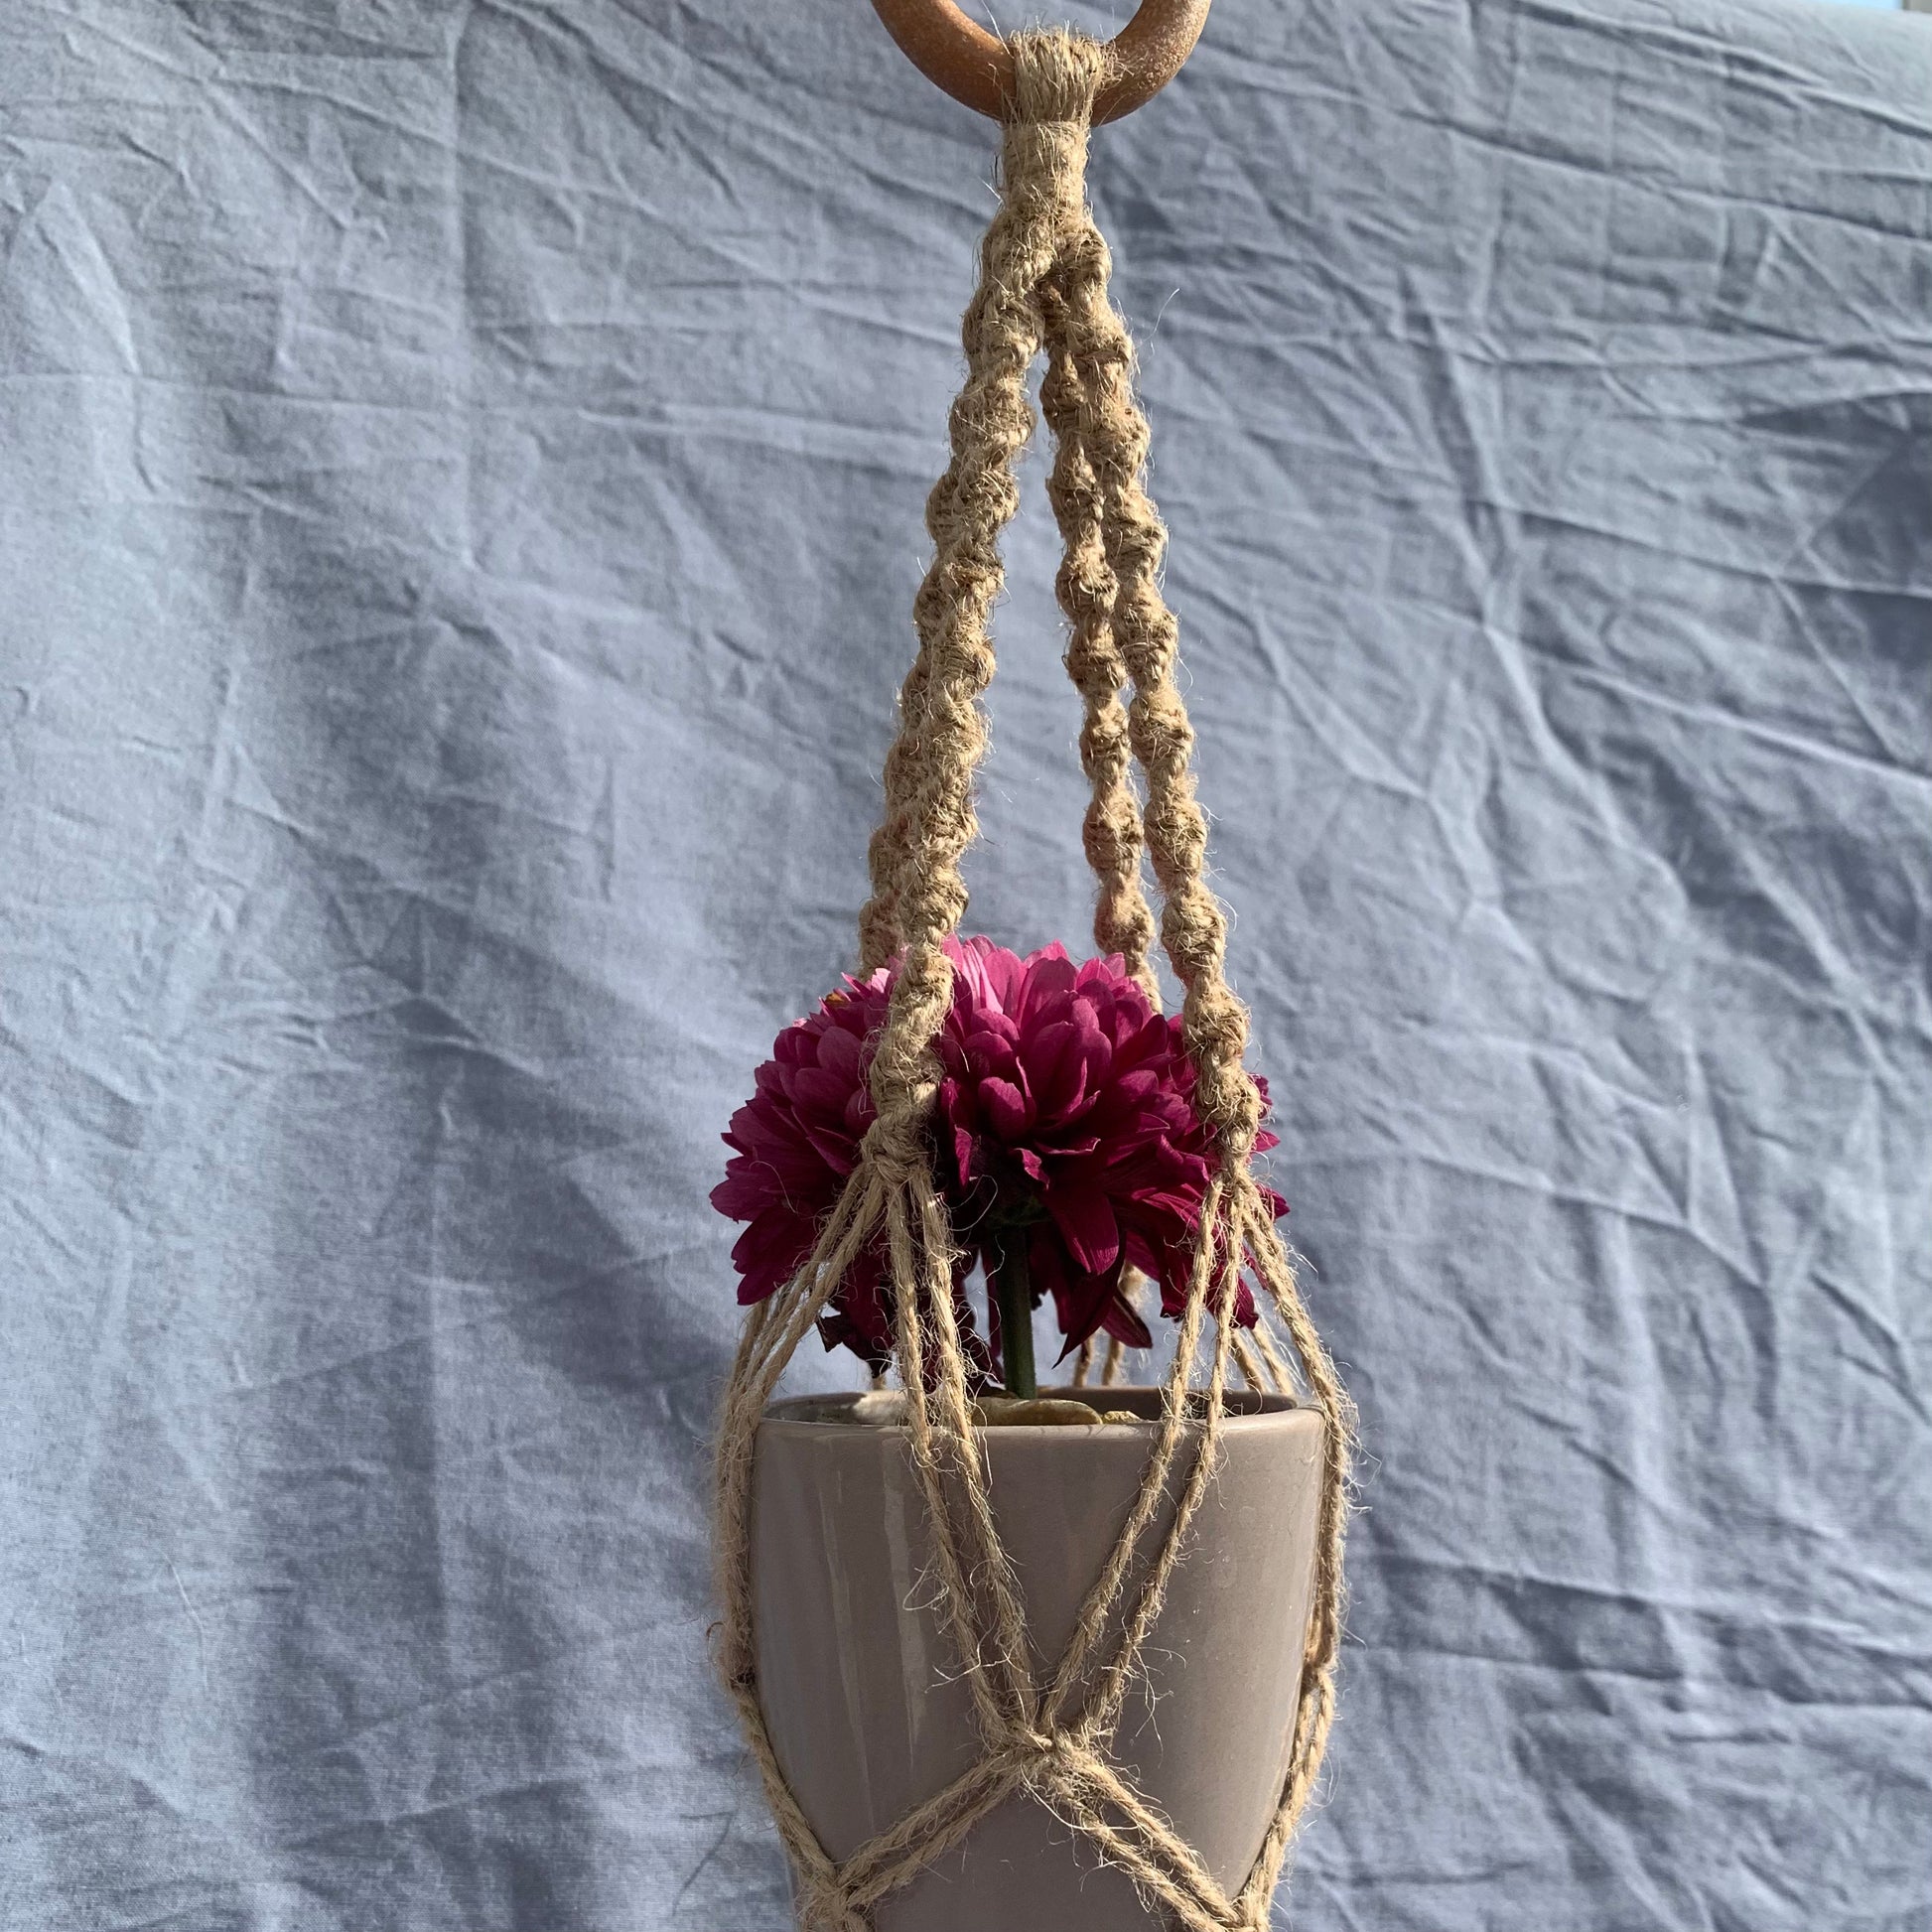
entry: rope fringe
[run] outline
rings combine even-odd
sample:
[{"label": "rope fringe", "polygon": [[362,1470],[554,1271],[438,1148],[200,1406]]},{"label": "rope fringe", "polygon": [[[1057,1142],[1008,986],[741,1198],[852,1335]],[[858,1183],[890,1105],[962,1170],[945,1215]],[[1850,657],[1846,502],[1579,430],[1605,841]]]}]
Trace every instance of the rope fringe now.
[{"label": "rope fringe", "polygon": [[[717,1453],[719,1586],[725,1608],[718,1657],[798,1878],[805,1925],[814,1932],[870,1932],[870,1908],[963,1841],[981,1819],[1016,1792],[1046,1804],[1128,1872],[1147,1902],[1189,1932],[1261,1932],[1297,1822],[1311,1796],[1333,1715],[1353,1411],[1300,1298],[1291,1261],[1249,1170],[1260,1100],[1245,1067],[1249,1015],[1224,981],[1225,917],[1204,878],[1207,833],[1192,774],[1193,734],[1175,682],[1175,625],[1158,587],[1167,534],[1143,483],[1149,429],[1133,393],[1133,345],[1107,294],[1111,260],[1086,204],[1084,173],[1091,106],[1106,57],[1094,43],[1057,31],[1014,37],[1017,93],[1002,145],[1002,204],[982,243],[980,279],[961,331],[969,373],[950,414],[951,463],[926,504],[934,556],[913,606],[919,650],[899,693],[900,728],[885,766],[885,812],[870,849],[872,894],[860,921],[862,971],[900,959],[870,1076],[879,1111],[856,1170],[803,1269],[749,1316],[730,1377]],[[1043,350],[1042,410],[1057,447],[1048,490],[1065,550],[1055,589],[1070,629],[1065,663],[1084,705],[1079,750],[1092,792],[1082,839],[1098,883],[1094,934],[1158,1000],[1143,852],[1160,889],[1162,945],[1185,996],[1180,1018],[1203,1119],[1217,1132],[1221,1161],[1204,1208],[1158,1432],[1134,1508],[1084,1604],[1066,1651],[1043,1683],[1035,1674],[1018,1584],[998,1535],[953,1301],[953,1243],[929,1165],[924,1126],[939,1074],[930,1048],[951,1002],[952,968],[942,949],[967,905],[959,862],[978,834],[972,790],[988,739],[981,699],[995,668],[989,617],[1005,581],[998,539],[1019,505],[1013,465],[1035,427],[1026,378]],[[758,1695],[751,1570],[751,1503],[755,1434],[780,1374],[861,1250],[884,1232],[910,1445],[930,1522],[940,1614],[969,1687],[985,1753],[962,1777],[841,1863],[828,1856],[790,1792],[767,1735]],[[1116,1725],[1220,1451],[1222,1398],[1232,1371],[1253,1388],[1295,1394],[1292,1366],[1266,1323],[1244,1335],[1225,1319],[1244,1268],[1285,1330],[1300,1375],[1326,1424],[1314,1593],[1289,1768],[1262,1852],[1233,1899],[1108,1755]],[[1145,1546],[1165,1495],[1178,1486],[1174,1516],[1152,1553]],[[1191,1387],[1211,1318],[1205,1400]],[[1119,1376],[1120,1345],[1109,1342],[1103,1380]]]}]

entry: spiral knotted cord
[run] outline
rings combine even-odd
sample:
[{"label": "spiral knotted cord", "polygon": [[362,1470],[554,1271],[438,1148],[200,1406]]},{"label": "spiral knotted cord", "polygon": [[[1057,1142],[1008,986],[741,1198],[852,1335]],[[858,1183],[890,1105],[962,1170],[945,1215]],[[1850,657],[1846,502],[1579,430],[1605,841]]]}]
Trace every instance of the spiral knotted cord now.
[{"label": "spiral knotted cord", "polygon": [[[956,1846],[1008,1796],[1029,1792],[1096,1845],[1173,1924],[1195,1932],[1261,1932],[1295,1827],[1311,1794],[1333,1717],[1352,1409],[1300,1298],[1291,1261],[1250,1169],[1261,1104],[1245,1065],[1249,1017],[1224,980],[1225,915],[1205,881],[1206,827],[1192,778],[1193,734],[1174,677],[1176,627],[1158,587],[1167,534],[1144,485],[1149,429],[1133,393],[1133,345],[1109,298],[1110,255],[1087,207],[1083,168],[1104,50],[1062,31],[1013,37],[1016,88],[1003,138],[1001,206],[982,243],[980,280],[963,322],[968,377],[949,415],[951,463],[926,503],[934,556],[913,605],[919,651],[902,687],[860,932],[862,970],[899,961],[870,1076],[878,1113],[851,1180],[799,1275],[751,1312],[730,1375],[717,1458],[717,1537],[724,1609],[719,1658],[796,1872],[806,1926],[828,1932],[869,1932],[871,1907]],[[951,1003],[952,967],[943,949],[967,904],[959,862],[977,835],[973,782],[988,740],[981,698],[995,670],[989,616],[1004,582],[998,539],[1019,505],[1013,465],[1034,427],[1026,379],[1043,349],[1042,408],[1057,447],[1049,490],[1065,551],[1055,590],[1071,627],[1066,666],[1084,704],[1079,750],[1092,792],[1082,841],[1098,882],[1095,935],[1158,1000],[1142,853],[1160,890],[1162,946],[1183,993],[1181,1033],[1196,1073],[1195,1105],[1218,1141],[1160,1422],[1136,1501],[1056,1665],[1035,1672],[1017,1579],[999,1538],[954,1306],[954,1244],[931,1169],[926,1124],[939,1076],[932,1045]],[[864,1247],[884,1237],[910,1451],[929,1517],[941,1614],[969,1690],[984,1753],[966,1773],[842,1861],[826,1853],[789,1788],[766,1731],[758,1692],[751,1557],[755,1434],[780,1375]],[[1241,1889],[1230,1895],[1108,1754],[1122,1709],[1217,1459],[1228,1376],[1292,1395],[1295,1373],[1266,1322],[1244,1334],[1230,1317],[1244,1268],[1283,1326],[1302,1382],[1325,1423],[1312,1602],[1289,1763],[1273,1822]],[[1179,1490],[1172,1521],[1155,1528],[1169,1487]],[[1189,1399],[1205,1351],[1205,1399]]]}]

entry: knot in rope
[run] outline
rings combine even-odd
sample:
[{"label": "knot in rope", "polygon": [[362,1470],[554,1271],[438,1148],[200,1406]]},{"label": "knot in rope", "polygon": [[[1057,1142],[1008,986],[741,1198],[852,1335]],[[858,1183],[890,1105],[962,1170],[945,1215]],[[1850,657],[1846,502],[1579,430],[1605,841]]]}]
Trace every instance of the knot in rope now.
[{"label": "knot in rope", "polygon": [[927,1089],[924,1098],[897,1105],[892,1111],[879,1113],[861,1142],[861,1162],[890,1189],[906,1187],[915,1173],[926,1172],[930,1160],[924,1123],[931,1091]]},{"label": "knot in rope", "polygon": [[1090,1753],[1090,1746],[1072,1730],[1061,1726],[1040,1727],[1029,1726],[1016,1730],[1005,1754],[1008,1762],[1031,1780],[1040,1771],[1057,1768],[1063,1769]]},{"label": "knot in rope", "polygon": [[801,1919],[804,1932],[870,1932],[863,1913],[852,1906],[842,1888],[832,1885],[810,1883],[803,1887],[805,1895],[801,1902]]}]

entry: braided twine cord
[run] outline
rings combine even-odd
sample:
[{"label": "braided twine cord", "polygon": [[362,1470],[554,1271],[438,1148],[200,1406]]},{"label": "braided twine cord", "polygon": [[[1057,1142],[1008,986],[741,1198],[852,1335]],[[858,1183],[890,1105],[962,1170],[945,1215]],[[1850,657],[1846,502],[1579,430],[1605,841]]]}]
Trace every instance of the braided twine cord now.
[{"label": "braided twine cord", "polygon": [[[1111,260],[1086,204],[1084,173],[1091,105],[1106,57],[1092,42],[1059,32],[1015,36],[1017,92],[1004,133],[1001,206],[983,241],[980,282],[962,325],[969,376],[950,413],[951,463],[926,504],[934,557],[913,606],[919,650],[900,692],[900,728],[887,763],[885,815],[870,852],[873,893],[861,919],[862,970],[900,960],[870,1075],[878,1112],[859,1166],[800,1274],[751,1312],[732,1368],[718,1447],[716,1531],[724,1611],[719,1658],[794,1868],[809,1932],[869,1932],[873,1906],[951,1849],[1009,1795],[1033,1794],[1128,1873],[1153,1911],[1189,1932],[1260,1932],[1333,1721],[1352,1409],[1300,1298],[1290,1258],[1250,1172],[1260,1100],[1244,1065],[1249,1017],[1223,978],[1226,917],[1205,881],[1206,829],[1191,773],[1193,734],[1175,682],[1175,625],[1157,585],[1167,536],[1143,483],[1149,432],[1132,390],[1133,345],[1107,295]],[[1027,374],[1043,350],[1042,408],[1057,448],[1048,490],[1065,547],[1056,589],[1071,630],[1066,665],[1084,705],[1080,752],[1091,789],[1083,843],[1099,883],[1094,935],[1155,996],[1154,915],[1141,884],[1145,850],[1163,901],[1158,936],[1185,996],[1180,1018],[1201,1113],[1219,1140],[1160,1423],[1137,1499],[1056,1666],[1035,1671],[1015,1575],[998,1536],[954,1310],[951,1236],[929,1165],[924,1126],[939,1074],[930,1046],[950,1006],[952,970],[942,947],[967,905],[959,862],[977,835],[973,782],[988,740],[981,698],[995,670],[989,617],[1004,582],[998,539],[1019,506],[1013,466],[1033,427]],[[753,1450],[757,1429],[781,1373],[860,1252],[884,1230],[911,1453],[926,1505],[943,1621],[970,1691],[984,1754],[963,1776],[840,1862],[827,1855],[789,1788],[765,1730],[757,1683],[751,1560]],[[1326,1424],[1312,1604],[1288,1770],[1272,1825],[1245,1882],[1233,1897],[1108,1756],[1114,1731],[1220,1449],[1223,1398],[1232,1373],[1256,1388],[1294,1394],[1297,1374]],[[1287,1352],[1265,1322],[1246,1334],[1225,1319],[1244,1268],[1287,1334]],[[1169,1489],[1179,1492],[1171,1524],[1154,1528]],[[1191,1384],[1205,1359],[1205,1400]]]}]

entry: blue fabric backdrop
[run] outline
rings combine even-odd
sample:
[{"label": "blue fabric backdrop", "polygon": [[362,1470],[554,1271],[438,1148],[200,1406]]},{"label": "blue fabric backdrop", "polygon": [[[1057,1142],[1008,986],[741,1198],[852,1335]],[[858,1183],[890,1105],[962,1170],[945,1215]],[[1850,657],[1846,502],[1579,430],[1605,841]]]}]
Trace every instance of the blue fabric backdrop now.
[{"label": "blue fabric backdrop", "polygon": [[[846,965],[976,236],[989,211],[992,132],[906,67],[860,0],[782,9],[746,0],[53,0],[7,7],[0,74],[0,1928],[12,1932],[772,1932],[786,1921],[781,1859],[705,1661],[704,1437],[735,1324],[717,1136],[773,1034]],[[1098,141],[1093,186],[1140,337],[1217,860],[1285,1139],[1273,1166],[1367,1429],[1342,1725],[1282,1921],[1320,1932],[1929,1932],[1932,1866],[1932,22],[1771,0],[1218,0],[1201,51],[1166,96]],[[1014,944],[1085,932],[1076,773],[1037,460],[1016,538],[972,924]]]}]

